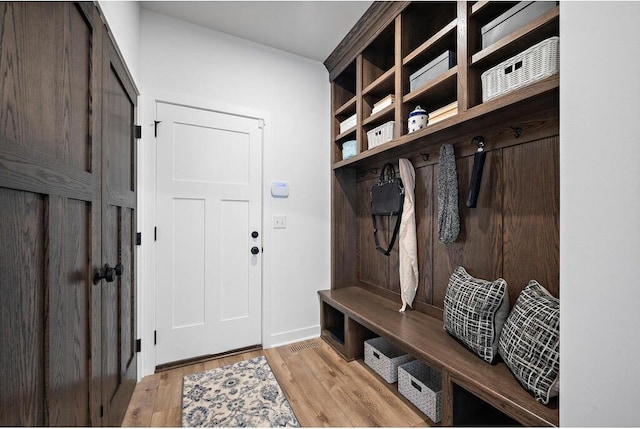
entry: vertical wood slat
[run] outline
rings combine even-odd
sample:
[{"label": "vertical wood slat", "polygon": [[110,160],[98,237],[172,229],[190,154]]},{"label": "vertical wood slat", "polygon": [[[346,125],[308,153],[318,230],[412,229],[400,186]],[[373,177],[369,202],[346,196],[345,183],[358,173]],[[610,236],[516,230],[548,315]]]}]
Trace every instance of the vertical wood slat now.
[{"label": "vertical wood slat", "polygon": [[513,305],[517,296],[514,292],[525,287],[530,279],[535,279],[555,296],[559,297],[559,137],[553,137],[528,144],[504,149],[504,266],[503,275],[508,284],[516,286],[510,290],[510,298]]},{"label": "vertical wood slat", "polygon": [[48,373],[47,382],[48,424],[55,426],[86,426],[90,425],[90,353],[90,270],[86,263],[91,259],[91,203],[52,196],[49,199],[48,222],[49,226],[48,269],[48,285],[47,351]]},{"label": "vertical wood slat", "polygon": [[434,182],[434,167],[431,165],[416,169],[415,207],[416,219],[416,231],[418,239],[419,284],[415,299],[416,301],[423,302],[427,304],[433,304],[433,291],[434,287],[433,280],[433,252],[434,248],[433,233],[433,222],[436,206],[434,203],[434,195],[435,191]]},{"label": "vertical wood slat", "polygon": [[[437,202],[437,193],[433,194],[434,216],[433,242],[434,250],[433,269],[434,295],[432,304],[443,309],[446,286],[455,266],[464,266],[473,277],[494,280],[502,275],[502,202],[501,151],[487,152],[477,208],[466,208],[467,192],[473,166],[473,156],[457,159],[458,187],[458,202],[460,221],[460,235],[454,243],[444,245],[438,241]],[[438,166],[434,167],[434,181],[437,181]]]},{"label": "vertical wood slat", "polygon": [[402,99],[403,79],[405,79],[404,69],[402,65],[403,39],[403,23],[402,14],[399,14],[395,20],[394,56],[394,66],[395,70],[394,81],[394,86],[395,90],[394,95],[395,99],[394,104],[395,108],[394,115],[394,119],[395,123],[394,128],[394,137],[397,138],[402,135],[404,127],[404,122],[402,104],[403,106]]},{"label": "vertical wood slat", "polygon": [[332,205],[331,216],[331,232],[332,284],[334,288],[352,286],[357,280],[357,269],[358,265],[357,248],[358,236],[356,202],[356,173],[355,169],[344,168],[333,172],[331,182]]},{"label": "vertical wood slat", "polygon": [[357,126],[356,130],[357,152],[361,153],[367,150],[368,145],[365,141],[365,133],[362,126],[362,122],[364,119],[364,112],[362,92],[363,92],[363,54],[358,54],[356,58],[356,118]]},{"label": "vertical wood slat", "polygon": [[0,348],[0,426],[41,426],[45,424],[45,341],[44,335],[45,321],[44,317],[46,285],[45,279],[46,249],[46,198],[40,195],[0,187],[0,253],[0,295],[0,328],[6,346]]}]

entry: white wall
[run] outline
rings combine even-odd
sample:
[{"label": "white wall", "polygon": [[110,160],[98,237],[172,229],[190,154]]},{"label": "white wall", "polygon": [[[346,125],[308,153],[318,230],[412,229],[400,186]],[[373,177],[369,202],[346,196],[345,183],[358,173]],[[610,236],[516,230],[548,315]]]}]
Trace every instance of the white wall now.
[{"label": "white wall", "polygon": [[[264,155],[263,206],[263,273],[264,309],[263,346],[269,347],[319,335],[319,305],[316,291],[330,287],[330,211],[329,112],[330,94],[327,70],[320,63],[174,19],[143,9],[141,13],[140,80],[143,134],[141,151],[140,190],[144,197],[140,208],[143,212],[143,263],[145,267],[142,295],[144,300],[143,321],[144,329],[143,338],[152,338],[154,316],[155,276],[153,271],[155,255],[153,241],[144,237],[152,237],[155,218],[155,154],[152,124],[155,117],[155,100],[159,98],[208,107],[213,106],[239,112],[256,113],[266,119]],[[290,195],[287,199],[272,199],[269,188],[272,180],[289,181]],[[287,229],[273,230],[270,223],[272,215],[287,215]],[[148,352],[144,357],[144,374],[152,372],[155,358]]]},{"label": "white wall", "polygon": [[560,260],[561,304],[561,387],[560,420],[562,426],[640,426],[640,25],[640,2],[561,2],[560,180],[561,184]]},{"label": "white wall", "polygon": [[135,83],[139,85],[139,56],[140,34],[140,4],[136,1],[115,1],[111,0],[107,1],[101,0],[99,3],[100,8],[115,39],[119,50],[123,57]]}]

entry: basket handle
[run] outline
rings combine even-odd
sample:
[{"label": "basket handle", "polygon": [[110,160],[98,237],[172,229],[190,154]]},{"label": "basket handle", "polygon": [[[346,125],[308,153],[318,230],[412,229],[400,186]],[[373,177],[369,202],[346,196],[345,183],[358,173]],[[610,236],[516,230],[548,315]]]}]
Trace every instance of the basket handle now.
[{"label": "basket handle", "polygon": [[374,357],[378,359],[380,359],[380,357],[378,353],[376,352],[372,352]]},{"label": "basket handle", "polygon": [[411,382],[412,387],[413,387],[420,392],[422,391],[422,387],[418,384],[412,379]]}]

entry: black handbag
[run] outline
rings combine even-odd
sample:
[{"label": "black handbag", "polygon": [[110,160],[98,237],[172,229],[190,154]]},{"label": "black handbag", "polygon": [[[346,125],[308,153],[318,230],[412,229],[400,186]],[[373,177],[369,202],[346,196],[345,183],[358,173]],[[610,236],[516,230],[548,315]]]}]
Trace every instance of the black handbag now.
[{"label": "black handbag", "polygon": [[[372,217],[374,232],[374,238],[377,250],[385,255],[389,255],[396,240],[399,229],[403,207],[404,199],[404,189],[401,178],[396,176],[395,167],[390,163],[386,163],[383,168],[380,175],[379,182],[371,187],[371,203]],[[381,248],[377,234],[377,225],[376,216],[396,216],[396,221],[393,233],[387,249]]]}]

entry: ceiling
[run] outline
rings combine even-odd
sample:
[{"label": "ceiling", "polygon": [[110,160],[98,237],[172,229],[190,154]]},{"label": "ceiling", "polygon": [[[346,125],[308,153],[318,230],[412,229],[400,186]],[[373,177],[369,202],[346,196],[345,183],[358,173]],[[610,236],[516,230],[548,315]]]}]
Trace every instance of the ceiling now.
[{"label": "ceiling", "polygon": [[318,61],[323,62],[373,2],[371,1],[141,1],[141,7],[162,14],[285,51]]}]

